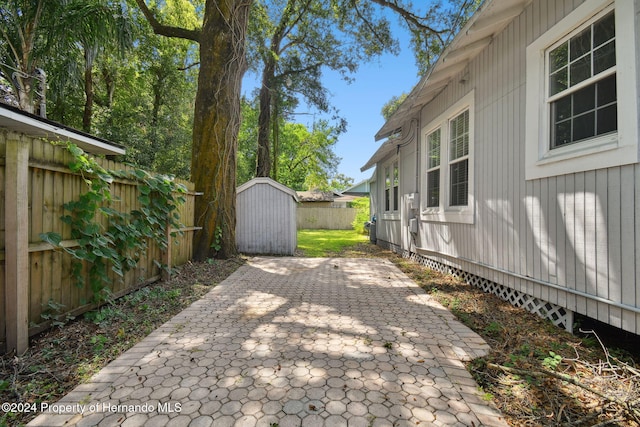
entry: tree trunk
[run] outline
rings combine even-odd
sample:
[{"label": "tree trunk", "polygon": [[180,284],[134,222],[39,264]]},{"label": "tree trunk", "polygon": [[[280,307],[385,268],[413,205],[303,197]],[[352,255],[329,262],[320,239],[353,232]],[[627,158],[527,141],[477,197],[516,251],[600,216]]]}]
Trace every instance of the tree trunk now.
[{"label": "tree trunk", "polygon": [[195,223],[203,228],[194,235],[194,259],[201,260],[215,256],[224,258],[237,254],[235,238],[236,214],[236,164],[237,142],[240,123],[240,106],[241,80],[246,70],[245,41],[251,0],[207,0],[200,42],[200,67],[195,105],[192,158],[192,180],[203,195],[196,198],[195,211]]},{"label": "tree trunk", "polygon": [[92,75],[92,68],[85,68],[84,75],[85,106],[84,107],[82,124],[83,130],[88,133],[91,132],[91,126],[93,110],[94,96],[93,84]]},{"label": "tree trunk", "polygon": [[275,64],[270,60],[265,66],[262,75],[262,83],[259,95],[258,139],[256,174],[257,177],[269,177],[271,170],[270,139],[271,114],[272,98],[272,88],[273,76]]},{"label": "tree trunk", "polygon": [[16,73],[14,86],[16,89],[16,93],[18,100],[20,109],[28,113],[34,113],[34,107],[32,99],[32,87],[33,77],[21,77]]}]

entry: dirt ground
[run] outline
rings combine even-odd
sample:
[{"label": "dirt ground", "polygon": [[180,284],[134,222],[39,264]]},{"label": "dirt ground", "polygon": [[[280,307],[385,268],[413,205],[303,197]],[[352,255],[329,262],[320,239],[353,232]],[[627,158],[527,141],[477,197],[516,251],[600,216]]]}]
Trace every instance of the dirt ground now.
[{"label": "dirt ground", "polygon": [[[638,336],[630,336],[630,351],[616,348],[621,341],[609,331],[572,335],[529,313],[452,277],[443,275],[365,242],[334,256],[355,257],[385,257],[390,259],[429,293],[487,341],[493,349],[489,356],[469,362],[468,368],[482,389],[482,394],[502,411],[508,423],[513,426],[640,426],[640,377]],[[206,263],[190,263],[180,268],[169,282],[157,283],[60,327],[55,327],[31,340],[29,352],[19,357],[5,356],[0,358],[0,402],[54,402],[102,368],[156,328],[206,293],[244,263],[242,257],[224,261],[216,260]],[[19,415],[0,412],[0,425],[23,425],[36,415],[27,413]],[[601,335],[613,339],[614,343],[602,341]]]}]

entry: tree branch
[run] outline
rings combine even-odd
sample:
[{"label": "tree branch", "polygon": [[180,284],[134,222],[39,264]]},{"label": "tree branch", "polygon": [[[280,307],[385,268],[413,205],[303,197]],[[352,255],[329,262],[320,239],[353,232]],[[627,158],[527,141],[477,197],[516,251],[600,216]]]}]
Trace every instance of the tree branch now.
[{"label": "tree branch", "polygon": [[584,384],[576,379],[576,378],[566,374],[558,373],[546,370],[537,371],[521,369],[491,363],[487,363],[487,367],[491,369],[501,370],[505,372],[518,375],[538,377],[550,377],[567,382],[592,393],[605,400],[616,404],[623,408],[631,414],[636,417],[640,416],[640,410],[634,407],[628,402],[620,399],[614,396],[610,396],[600,392],[593,387]]},{"label": "tree branch", "polygon": [[189,70],[189,69],[200,65],[200,63],[199,61],[194,63],[184,66],[186,67],[177,67],[178,71],[184,71]]},{"label": "tree branch", "polygon": [[168,26],[160,23],[155,17],[146,4],[144,0],[136,0],[136,2],[155,33],[164,36],[185,39],[200,43],[201,37],[201,30],[197,29],[191,30],[179,27]]},{"label": "tree branch", "polygon": [[425,18],[419,16],[407,10],[401,6],[394,0],[370,0],[379,5],[390,9],[399,14],[408,24],[413,26],[420,30],[425,31],[437,37],[443,45],[445,41],[442,39],[442,35],[448,33],[450,29],[437,30],[429,25],[425,24]]}]

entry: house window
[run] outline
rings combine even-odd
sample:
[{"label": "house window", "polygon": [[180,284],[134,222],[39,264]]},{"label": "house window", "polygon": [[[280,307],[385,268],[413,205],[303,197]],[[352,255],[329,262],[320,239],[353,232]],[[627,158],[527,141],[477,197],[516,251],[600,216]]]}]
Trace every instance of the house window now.
[{"label": "house window", "polygon": [[398,162],[394,162],[393,167],[393,210],[396,211],[398,210],[399,198],[399,179]]},{"label": "house window", "polygon": [[390,199],[391,185],[390,168],[387,166],[385,169],[385,211],[390,211]]},{"label": "house window", "polygon": [[468,203],[468,191],[469,175],[468,171],[469,151],[469,110],[467,110],[450,121],[450,128],[449,137],[450,147],[449,151],[450,187],[450,206],[466,206]]},{"label": "house window", "polygon": [[548,52],[549,86],[548,100],[551,124],[550,150],[612,132],[617,131],[617,115],[615,33],[615,14],[612,10],[603,17],[592,23],[579,33],[566,39]]},{"label": "house window", "polygon": [[427,136],[427,207],[438,207],[440,204],[440,156],[441,130],[439,128]]},{"label": "house window", "polygon": [[385,180],[385,211],[390,212],[397,211],[399,204],[399,175],[398,162],[396,161],[384,168]]},{"label": "house window", "polygon": [[625,37],[624,42],[616,41],[616,35],[635,34],[634,3],[624,0],[586,0],[527,47],[525,141],[525,178],[528,180],[636,163],[638,162],[638,125],[636,45],[636,37]]},{"label": "house window", "polygon": [[422,191],[424,195],[421,218],[427,221],[452,222],[474,224],[473,181],[473,143],[474,103],[475,91],[472,90],[427,125],[424,139],[423,169],[426,173],[426,178],[422,185]]}]

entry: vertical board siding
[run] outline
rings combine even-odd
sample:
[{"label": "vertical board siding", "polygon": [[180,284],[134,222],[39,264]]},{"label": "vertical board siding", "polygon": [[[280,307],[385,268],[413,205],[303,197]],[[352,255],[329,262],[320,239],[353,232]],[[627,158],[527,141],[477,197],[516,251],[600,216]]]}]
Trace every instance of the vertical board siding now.
[{"label": "vertical board siding", "polygon": [[259,254],[293,255],[295,251],[297,242],[296,229],[296,201],[291,195],[267,183],[257,183],[238,193],[237,198],[237,214],[236,239],[239,251],[244,253]]},{"label": "vertical board siding", "polygon": [[[640,263],[636,263],[640,242],[640,173],[638,164],[525,181],[525,135],[526,47],[583,2],[581,1],[534,0],[458,76],[454,76],[447,87],[421,111],[421,137],[435,119],[471,90],[475,90],[474,166],[475,224],[421,222],[417,245],[427,250],[478,262],[470,272],[629,331],[640,334],[640,313],[541,284],[546,283],[640,309]],[[392,225],[379,222],[378,237],[390,242],[400,244],[399,220]],[[409,192],[414,183],[402,184],[401,194]],[[384,182],[382,166],[378,165],[378,182]],[[501,270],[534,279],[504,275]],[[421,169],[416,173],[424,182],[426,172]],[[483,263],[496,269],[481,268]]]},{"label": "vertical board siding", "polygon": [[[60,217],[69,213],[62,208],[64,204],[77,199],[88,187],[81,176],[72,173],[67,166],[73,158],[66,149],[37,138],[22,137],[22,141],[29,146],[29,173],[27,190],[29,197],[28,213],[29,219],[28,235],[29,247],[29,283],[24,284],[29,287],[29,322],[33,327],[31,333],[38,332],[43,321],[42,316],[49,308],[49,301],[64,305],[62,313],[81,311],[90,308],[92,294],[88,283],[78,288],[71,273],[73,257],[62,250],[54,250],[42,242],[39,235],[48,232],[58,232],[64,240],[71,240],[71,227],[61,221]],[[138,288],[144,282],[159,276],[160,272],[153,260],[161,261],[161,250],[153,245],[141,259],[138,267],[121,278],[111,271],[110,276],[113,282],[110,288],[117,296]],[[179,265],[191,259],[193,227],[194,187],[190,182],[178,181],[187,188],[186,203],[177,210],[186,231],[173,239],[172,265]],[[5,244],[4,233],[5,142],[7,134],[0,130],[0,219],[0,298],[0,342],[4,342],[6,329],[4,255]],[[118,199],[112,203],[114,208],[124,212],[138,208],[137,187],[134,182],[116,180],[112,186],[112,194]],[[98,158],[98,162],[107,170],[119,170],[132,168],[112,161]],[[107,226],[107,219],[101,216],[102,225]],[[86,264],[82,272],[86,278],[88,271]]]}]

